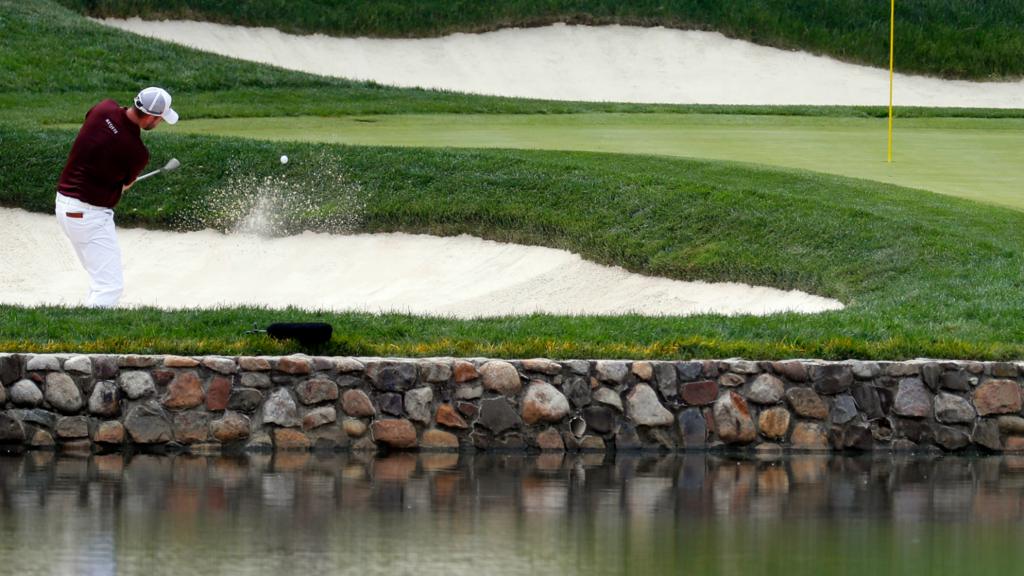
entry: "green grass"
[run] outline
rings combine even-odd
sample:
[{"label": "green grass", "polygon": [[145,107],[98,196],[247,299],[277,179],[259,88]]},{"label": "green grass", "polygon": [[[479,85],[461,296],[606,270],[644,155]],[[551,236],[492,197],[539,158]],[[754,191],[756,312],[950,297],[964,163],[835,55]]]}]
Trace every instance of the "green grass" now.
[{"label": "green grass", "polygon": [[[367,2],[359,0],[313,0],[225,2],[218,0],[60,0],[64,4],[97,16],[193,19],[254,26],[268,26],[299,33],[320,32],[344,36],[417,37],[492,30],[512,26],[532,26],[558,22],[593,24],[626,24],[720,31],[728,36],[787,49],[800,49],[879,67],[889,66],[889,2],[854,0],[630,0],[507,0],[499,3],[482,0],[393,0],[386,2]],[[897,40],[896,61],[901,70],[950,77],[981,79],[1024,76],[1024,34],[1024,5],[1017,0],[903,0],[896,3]]]},{"label": "green grass", "polygon": [[886,121],[882,119],[685,114],[588,114],[566,115],[414,115],[276,118],[237,118],[183,121],[174,130],[187,133],[236,136],[263,140],[338,143],[362,145],[569,150],[662,155],[736,161],[803,169],[897,184],[1024,210],[1024,166],[1018,152],[1024,148],[1024,119],[915,118],[898,121],[895,143],[896,163],[886,164]]},{"label": "green grass", "polygon": [[[460,234],[568,249],[595,261],[673,278],[737,281],[799,289],[843,300],[846,311],[810,316],[785,314],[766,317],[612,318],[535,316],[471,321],[403,316],[244,309],[180,311],[0,307],[0,350],[193,353],[282,353],[292,346],[239,334],[246,328],[279,320],[327,319],[337,327],[337,336],[323,353],[585,357],[827,357],[903,358],[912,356],[1010,358],[1022,355],[1024,213],[884,184],[796,170],[760,168],[745,164],[650,156],[496,149],[427,149],[267,141],[194,134],[164,126],[146,137],[157,163],[176,155],[184,168],[132,190],[117,213],[121,225],[161,228],[230,227],[230,216],[210,207],[241,178],[268,178],[303,191],[319,210],[289,214],[280,233],[303,229],[344,230],[349,206],[336,189],[359,190],[360,230]],[[786,129],[749,114],[790,115],[789,127],[870,123],[883,112],[877,108],[669,107],[523,101],[384,87],[316,77],[215,57],[110,30],[44,0],[0,1],[0,204],[49,213],[54,186],[75,132],[47,126],[76,121],[102,96],[126,100],[143,84],[170,86],[186,118],[440,114],[453,113],[545,115],[494,120],[537,127],[549,122],[586,122],[565,115],[630,112],[662,115],[629,118],[635,127],[670,121],[712,122]],[[1022,111],[904,111],[926,119],[953,115],[1004,118],[995,127],[1015,126]],[[687,118],[693,111],[748,115],[725,119]],[[396,125],[437,122],[437,117],[413,118],[395,117]],[[479,119],[448,117],[450,124],[466,127]],[[295,159],[285,168],[275,161],[283,152]],[[954,120],[933,120],[941,130],[952,130]],[[71,37],[77,49],[58,50]]]}]

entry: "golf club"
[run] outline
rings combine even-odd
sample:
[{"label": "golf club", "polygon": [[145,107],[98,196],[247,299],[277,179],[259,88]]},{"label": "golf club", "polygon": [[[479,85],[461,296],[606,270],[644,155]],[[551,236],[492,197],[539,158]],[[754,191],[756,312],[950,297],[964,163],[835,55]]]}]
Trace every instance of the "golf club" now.
[{"label": "golf club", "polygon": [[147,173],[140,176],[134,180],[137,182],[158,174],[158,173],[171,171],[177,169],[180,165],[179,159],[172,158],[161,168]]}]

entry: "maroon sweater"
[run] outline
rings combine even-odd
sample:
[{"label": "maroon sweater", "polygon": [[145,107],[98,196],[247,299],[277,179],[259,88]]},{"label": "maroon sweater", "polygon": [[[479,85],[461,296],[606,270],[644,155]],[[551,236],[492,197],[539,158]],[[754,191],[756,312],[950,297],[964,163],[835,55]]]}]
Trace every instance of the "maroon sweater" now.
[{"label": "maroon sweater", "polygon": [[134,181],[149,160],[149,153],[141,139],[140,128],[128,118],[126,109],[122,108],[113,100],[107,99],[90,109],[72,147],[65,167],[58,182],[58,190],[61,194],[97,206],[114,208],[121,199],[122,187]]}]

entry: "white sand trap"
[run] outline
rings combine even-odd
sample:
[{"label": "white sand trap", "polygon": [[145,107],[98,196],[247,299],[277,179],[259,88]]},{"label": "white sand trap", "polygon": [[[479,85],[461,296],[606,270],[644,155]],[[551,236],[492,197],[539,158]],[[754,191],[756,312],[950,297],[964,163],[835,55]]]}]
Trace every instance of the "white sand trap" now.
[{"label": "white sand trap", "polygon": [[[250,28],[189,21],[144,21],[136,18],[127,20],[100,20],[110,26],[228,56],[324,75],[374,81],[391,86],[432,88],[491,95],[563,100],[651,103],[857,105],[888,104],[888,71],[845,63],[796,51],[785,51],[731,39],[717,33],[623,26],[596,27],[559,25],[527,29],[508,29],[482,34],[459,34],[433,39],[401,39],[335,38],[322,35],[296,36],[268,28]],[[895,83],[895,103],[902,106],[1024,108],[1024,82],[966,82],[898,74]],[[187,118],[187,95],[182,95],[181,105]]]},{"label": "white sand trap", "polygon": [[[164,308],[204,308],[236,304],[330,310],[393,311],[466,318],[532,313],[611,315],[635,312],[647,315],[685,315],[703,312],[765,314],[784,311],[818,312],[843,308],[840,302],[803,293],[729,283],[684,282],[644,276],[590,263],[566,251],[493,242],[466,236],[446,238],[398,233],[348,236],[309,233],[274,239],[244,234],[225,235],[212,231],[188,233],[119,229],[127,287],[123,305],[152,305]],[[88,287],[87,277],[53,216],[0,208],[0,261],[5,265],[0,280],[0,303],[32,306],[46,304],[81,305]]]}]

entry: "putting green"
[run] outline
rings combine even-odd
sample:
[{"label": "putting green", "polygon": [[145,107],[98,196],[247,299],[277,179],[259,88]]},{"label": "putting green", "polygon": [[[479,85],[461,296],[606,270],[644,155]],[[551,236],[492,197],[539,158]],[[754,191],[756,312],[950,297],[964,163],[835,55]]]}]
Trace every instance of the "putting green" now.
[{"label": "putting green", "polygon": [[1024,119],[961,119],[957,118],[897,119],[894,164],[886,163],[886,119],[680,114],[575,114],[571,115],[393,115],[324,118],[302,117],[203,119],[181,122],[174,130],[195,133],[227,135],[267,140],[399,146],[551,149],[663,155],[728,160],[797,168],[880,181],[1024,209]]}]

